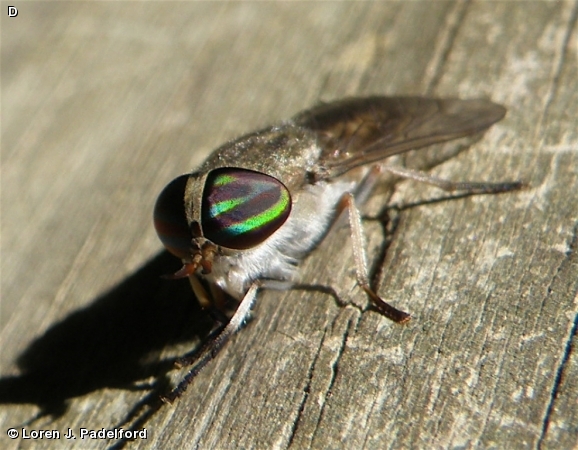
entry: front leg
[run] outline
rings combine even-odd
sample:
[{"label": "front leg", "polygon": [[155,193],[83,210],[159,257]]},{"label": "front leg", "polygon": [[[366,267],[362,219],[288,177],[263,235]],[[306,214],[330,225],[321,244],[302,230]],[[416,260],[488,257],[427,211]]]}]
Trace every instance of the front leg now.
[{"label": "front leg", "polygon": [[228,341],[241,327],[249,316],[252,307],[255,301],[258,290],[262,285],[262,281],[255,281],[250,287],[241,301],[236,311],[229,322],[223,329],[223,330],[204,344],[197,356],[183,361],[194,366],[171,392],[161,398],[164,402],[171,403],[182,395],[194,378],[218,353]]}]

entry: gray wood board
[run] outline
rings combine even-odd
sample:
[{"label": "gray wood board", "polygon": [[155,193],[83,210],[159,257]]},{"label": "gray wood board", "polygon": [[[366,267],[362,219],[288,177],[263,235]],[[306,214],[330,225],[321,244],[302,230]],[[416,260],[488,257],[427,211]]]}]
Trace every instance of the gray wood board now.
[{"label": "gray wood board", "polygon": [[[3,1],[1,70],[2,118],[1,188],[0,421],[1,448],[103,448],[117,444],[132,448],[572,448],[578,445],[578,363],[575,350],[578,307],[578,130],[576,2],[298,2],[294,3],[128,2],[13,2],[20,15],[8,19]],[[437,189],[406,181],[378,190],[365,207],[368,254],[376,288],[385,299],[414,315],[409,325],[396,325],[379,315],[356,285],[347,229],[337,229],[302,265],[302,281],[316,289],[260,293],[251,322],[225,348],[176,403],[148,414],[160,395],[184,373],[172,370],[172,359],[196,347],[212,325],[195,304],[187,283],[162,281],[158,275],[176,270],[179,261],[164,253],[152,227],[151,212],[158,192],[174,177],[197,166],[211,150],[228,139],[285,118],[320,101],[365,94],[486,97],[508,106],[508,115],[472,147],[432,169],[433,174],[455,180],[525,180],[530,188],[517,193],[456,199],[389,211],[398,222],[391,235],[375,217],[387,205],[409,205],[446,196]],[[117,426],[147,429],[147,439],[134,442],[79,438],[79,429],[112,429]],[[76,441],[8,439],[6,429],[29,430],[74,430]],[[345,308],[322,288],[332,285]]]}]

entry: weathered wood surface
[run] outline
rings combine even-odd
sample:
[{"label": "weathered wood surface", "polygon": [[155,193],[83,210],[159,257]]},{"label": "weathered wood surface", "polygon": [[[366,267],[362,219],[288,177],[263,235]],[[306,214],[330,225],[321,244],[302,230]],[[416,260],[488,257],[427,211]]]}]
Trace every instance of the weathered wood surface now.
[{"label": "weathered wood surface", "polygon": [[[114,440],[79,440],[79,429],[146,428],[149,437],[126,448],[572,448],[578,446],[578,365],[576,347],[578,260],[578,118],[576,2],[507,2],[292,3],[16,2],[20,15],[10,20],[2,6],[2,242],[0,416],[1,448],[102,448],[119,443]],[[319,290],[260,293],[253,320],[198,377],[177,404],[146,414],[179,373],[172,371],[171,358],[194,347],[211,326],[194,305],[187,283],[160,281],[159,275],[175,269],[179,263],[163,252],[151,225],[151,209],[163,184],[198,164],[211,149],[228,139],[289,116],[322,100],[365,94],[409,94],[490,98],[508,106],[509,114],[470,149],[432,169],[435,174],[456,180],[525,180],[531,187],[520,193],[465,198],[402,209],[388,249],[380,222],[367,219],[368,249],[376,285],[385,298],[414,315],[408,326],[394,325],[374,311],[355,284],[346,230],[337,230],[303,265],[304,283],[334,287],[347,308]],[[405,181],[397,185],[394,194],[381,190],[369,202],[364,213],[373,218],[385,204],[407,204],[445,196],[440,191]],[[9,440],[5,430],[27,423],[26,430],[75,430],[77,440]]]}]

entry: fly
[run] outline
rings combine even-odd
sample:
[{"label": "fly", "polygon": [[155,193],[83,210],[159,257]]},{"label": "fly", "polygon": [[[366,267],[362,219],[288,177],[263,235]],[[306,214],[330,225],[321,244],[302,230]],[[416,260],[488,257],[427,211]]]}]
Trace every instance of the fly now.
[{"label": "fly", "polygon": [[[506,110],[503,106],[484,100],[439,99],[416,97],[368,97],[346,99],[313,107],[280,124],[254,132],[227,143],[215,150],[195,172],[180,176],[167,185],[159,196],[154,209],[154,224],[159,237],[167,250],[182,260],[184,266],[170,278],[188,277],[194,292],[203,308],[223,310],[223,292],[239,301],[237,309],[226,325],[202,347],[196,356],[180,358],[179,366],[194,365],[188,374],[163,400],[172,402],[182,394],[195,376],[214,356],[246,320],[261,288],[290,288],[297,278],[297,264],[315,248],[344,211],[348,213],[357,282],[381,314],[397,323],[408,322],[410,315],[387,303],[370,287],[364,245],[363,227],[357,204],[362,202],[383,171],[431,184],[448,191],[464,191],[472,193],[496,193],[521,188],[521,182],[492,183],[454,182],[433,177],[423,172],[380,164],[383,160],[393,155],[439,143],[480,133],[504,117]],[[199,279],[204,279],[211,291],[206,290]]]}]

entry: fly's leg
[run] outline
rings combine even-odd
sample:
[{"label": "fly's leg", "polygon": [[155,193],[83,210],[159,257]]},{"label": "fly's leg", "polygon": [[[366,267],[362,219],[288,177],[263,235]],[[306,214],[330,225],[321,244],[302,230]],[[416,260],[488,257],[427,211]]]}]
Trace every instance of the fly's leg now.
[{"label": "fly's leg", "polygon": [[403,311],[397,309],[383,300],[370,286],[365,251],[365,246],[362,223],[360,214],[355,204],[355,199],[352,193],[345,194],[340,203],[340,210],[347,209],[348,213],[350,226],[353,249],[353,253],[356,269],[356,275],[357,281],[360,286],[367,294],[377,309],[387,318],[398,323],[404,323],[410,320],[410,315]]},{"label": "fly's leg", "polygon": [[229,322],[221,332],[204,344],[197,356],[187,361],[189,365],[194,365],[193,367],[171,392],[161,398],[164,402],[171,403],[182,395],[194,378],[218,353],[228,341],[241,327],[249,316],[252,307],[255,301],[258,290],[262,284],[260,281],[256,281],[251,286],[241,301],[236,311]]},{"label": "fly's leg", "polygon": [[210,308],[213,303],[209,295],[203,286],[198,278],[195,274],[191,274],[188,278],[193,291],[201,308],[206,309]]},{"label": "fly's leg", "polygon": [[376,183],[380,172],[386,170],[395,175],[433,185],[446,191],[463,191],[475,194],[495,193],[506,192],[522,188],[524,185],[521,181],[496,183],[480,182],[455,182],[439,178],[420,171],[391,166],[374,166],[362,183],[361,189],[354,195],[350,193],[344,195],[340,204],[339,213],[347,208],[348,212],[353,247],[353,251],[356,268],[356,275],[358,283],[367,294],[379,311],[388,318],[399,323],[404,323],[410,320],[410,314],[397,309],[380,298],[370,286],[368,277],[363,230],[360,213],[355,203],[356,198],[362,202]]},{"label": "fly's leg", "polygon": [[462,191],[474,194],[483,194],[507,192],[520,189],[525,186],[521,181],[493,183],[487,182],[455,182],[436,177],[424,172],[395,166],[381,166],[381,170],[386,170],[395,175],[432,185],[446,191]]}]

